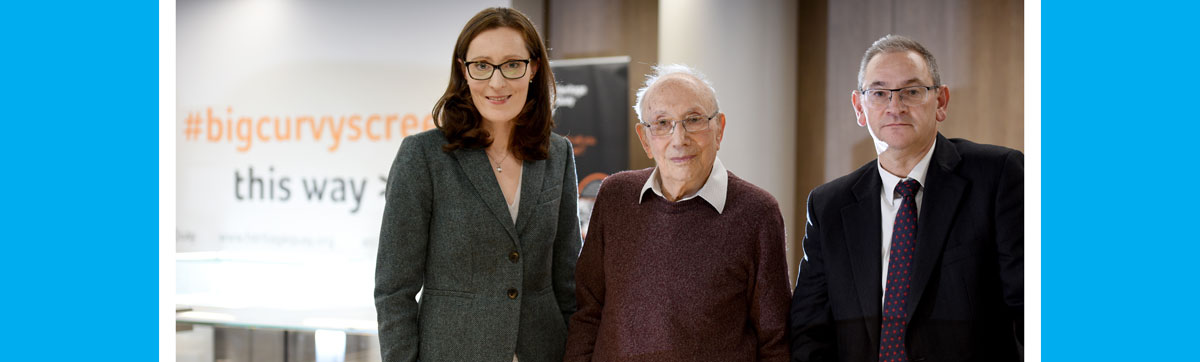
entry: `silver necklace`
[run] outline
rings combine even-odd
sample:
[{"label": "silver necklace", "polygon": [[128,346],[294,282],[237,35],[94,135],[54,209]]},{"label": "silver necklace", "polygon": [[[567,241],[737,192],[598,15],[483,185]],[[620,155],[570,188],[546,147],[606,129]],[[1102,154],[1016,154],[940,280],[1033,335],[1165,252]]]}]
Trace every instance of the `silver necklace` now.
[{"label": "silver necklace", "polygon": [[[498,173],[502,173],[503,172],[502,165],[507,159],[511,154],[506,152],[504,158],[499,161],[496,165],[495,169]],[[487,154],[490,156],[490,153]]]}]

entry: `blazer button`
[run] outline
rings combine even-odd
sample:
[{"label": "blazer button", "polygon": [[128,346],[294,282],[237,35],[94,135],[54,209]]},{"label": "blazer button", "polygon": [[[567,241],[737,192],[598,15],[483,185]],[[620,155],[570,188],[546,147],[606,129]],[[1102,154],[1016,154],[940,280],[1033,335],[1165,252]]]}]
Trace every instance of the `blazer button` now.
[{"label": "blazer button", "polygon": [[519,253],[515,251],[513,251],[508,255],[508,259],[513,263],[517,263],[519,259]]},{"label": "blazer button", "polygon": [[517,298],[518,294],[518,290],[514,288],[510,288],[507,292],[507,296],[511,299],[513,299]]}]

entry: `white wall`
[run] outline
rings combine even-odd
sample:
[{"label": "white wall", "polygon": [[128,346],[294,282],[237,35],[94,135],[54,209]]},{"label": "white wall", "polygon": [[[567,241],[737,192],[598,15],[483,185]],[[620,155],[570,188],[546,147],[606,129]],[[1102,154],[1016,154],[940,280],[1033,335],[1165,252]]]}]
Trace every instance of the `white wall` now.
[{"label": "white wall", "polygon": [[[418,119],[426,117],[447,84],[453,46],[462,27],[477,12],[489,6],[509,6],[508,0],[479,0],[438,3],[414,0],[392,2],[258,1],[185,1],[178,2],[176,15],[177,99],[176,178],[177,274],[176,303],[197,306],[244,306],[300,309],[347,305],[372,311],[373,270],[383,204],[384,179],[404,135],[424,126],[403,128],[403,122],[370,122],[371,115]],[[309,197],[303,185],[310,180],[327,186],[321,197]],[[275,118],[295,127],[286,138],[275,133]],[[263,191],[251,197],[250,168]],[[199,119],[198,134],[189,132],[189,119]],[[285,121],[302,117],[314,117],[308,125]],[[352,129],[357,115],[363,131],[356,138]],[[337,193],[339,185],[359,185],[345,193]],[[372,139],[366,132],[372,129],[381,136]],[[237,124],[238,135],[230,134],[231,124]],[[327,115],[331,122],[314,123]]]},{"label": "white wall", "polygon": [[725,136],[718,155],[731,172],[770,192],[778,202],[786,224],[789,246],[801,232],[796,226],[794,211],[796,195],[794,181],[795,173],[796,69],[796,3],[783,0],[759,1],[679,0],[661,0],[659,12],[659,60],[661,64],[682,63],[692,66],[705,73],[716,88],[721,108],[727,118]]}]

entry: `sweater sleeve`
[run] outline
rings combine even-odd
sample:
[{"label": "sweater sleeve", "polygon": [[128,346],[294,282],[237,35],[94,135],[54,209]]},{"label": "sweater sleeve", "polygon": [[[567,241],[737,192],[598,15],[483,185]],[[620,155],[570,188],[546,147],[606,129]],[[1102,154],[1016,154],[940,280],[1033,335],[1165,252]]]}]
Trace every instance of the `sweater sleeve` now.
[{"label": "sweater sleeve", "polygon": [[771,200],[767,215],[759,225],[757,232],[758,243],[757,268],[754,284],[750,314],[751,321],[756,329],[758,338],[758,360],[786,362],[789,356],[786,335],[786,327],[791,295],[789,286],[785,251],[786,247],[784,224],[776,202]]},{"label": "sweater sleeve", "polygon": [[603,182],[594,205],[587,235],[578,260],[575,273],[576,283],[576,298],[578,305],[578,310],[571,318],[564,361],[573,362],[586,362],[592,359],[605,301],[604,264],[604,222],[606,194]]}]

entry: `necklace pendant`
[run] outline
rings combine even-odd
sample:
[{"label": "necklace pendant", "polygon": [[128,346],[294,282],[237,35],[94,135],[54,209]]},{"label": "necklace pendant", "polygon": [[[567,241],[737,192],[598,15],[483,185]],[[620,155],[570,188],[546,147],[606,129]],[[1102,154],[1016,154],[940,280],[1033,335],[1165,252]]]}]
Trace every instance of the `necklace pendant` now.
[{"label": "necklace pendant", "polygon": [[497,166],[496,168],[497,172],[503,173],[501,172],[503,171],[501,166]]}]

